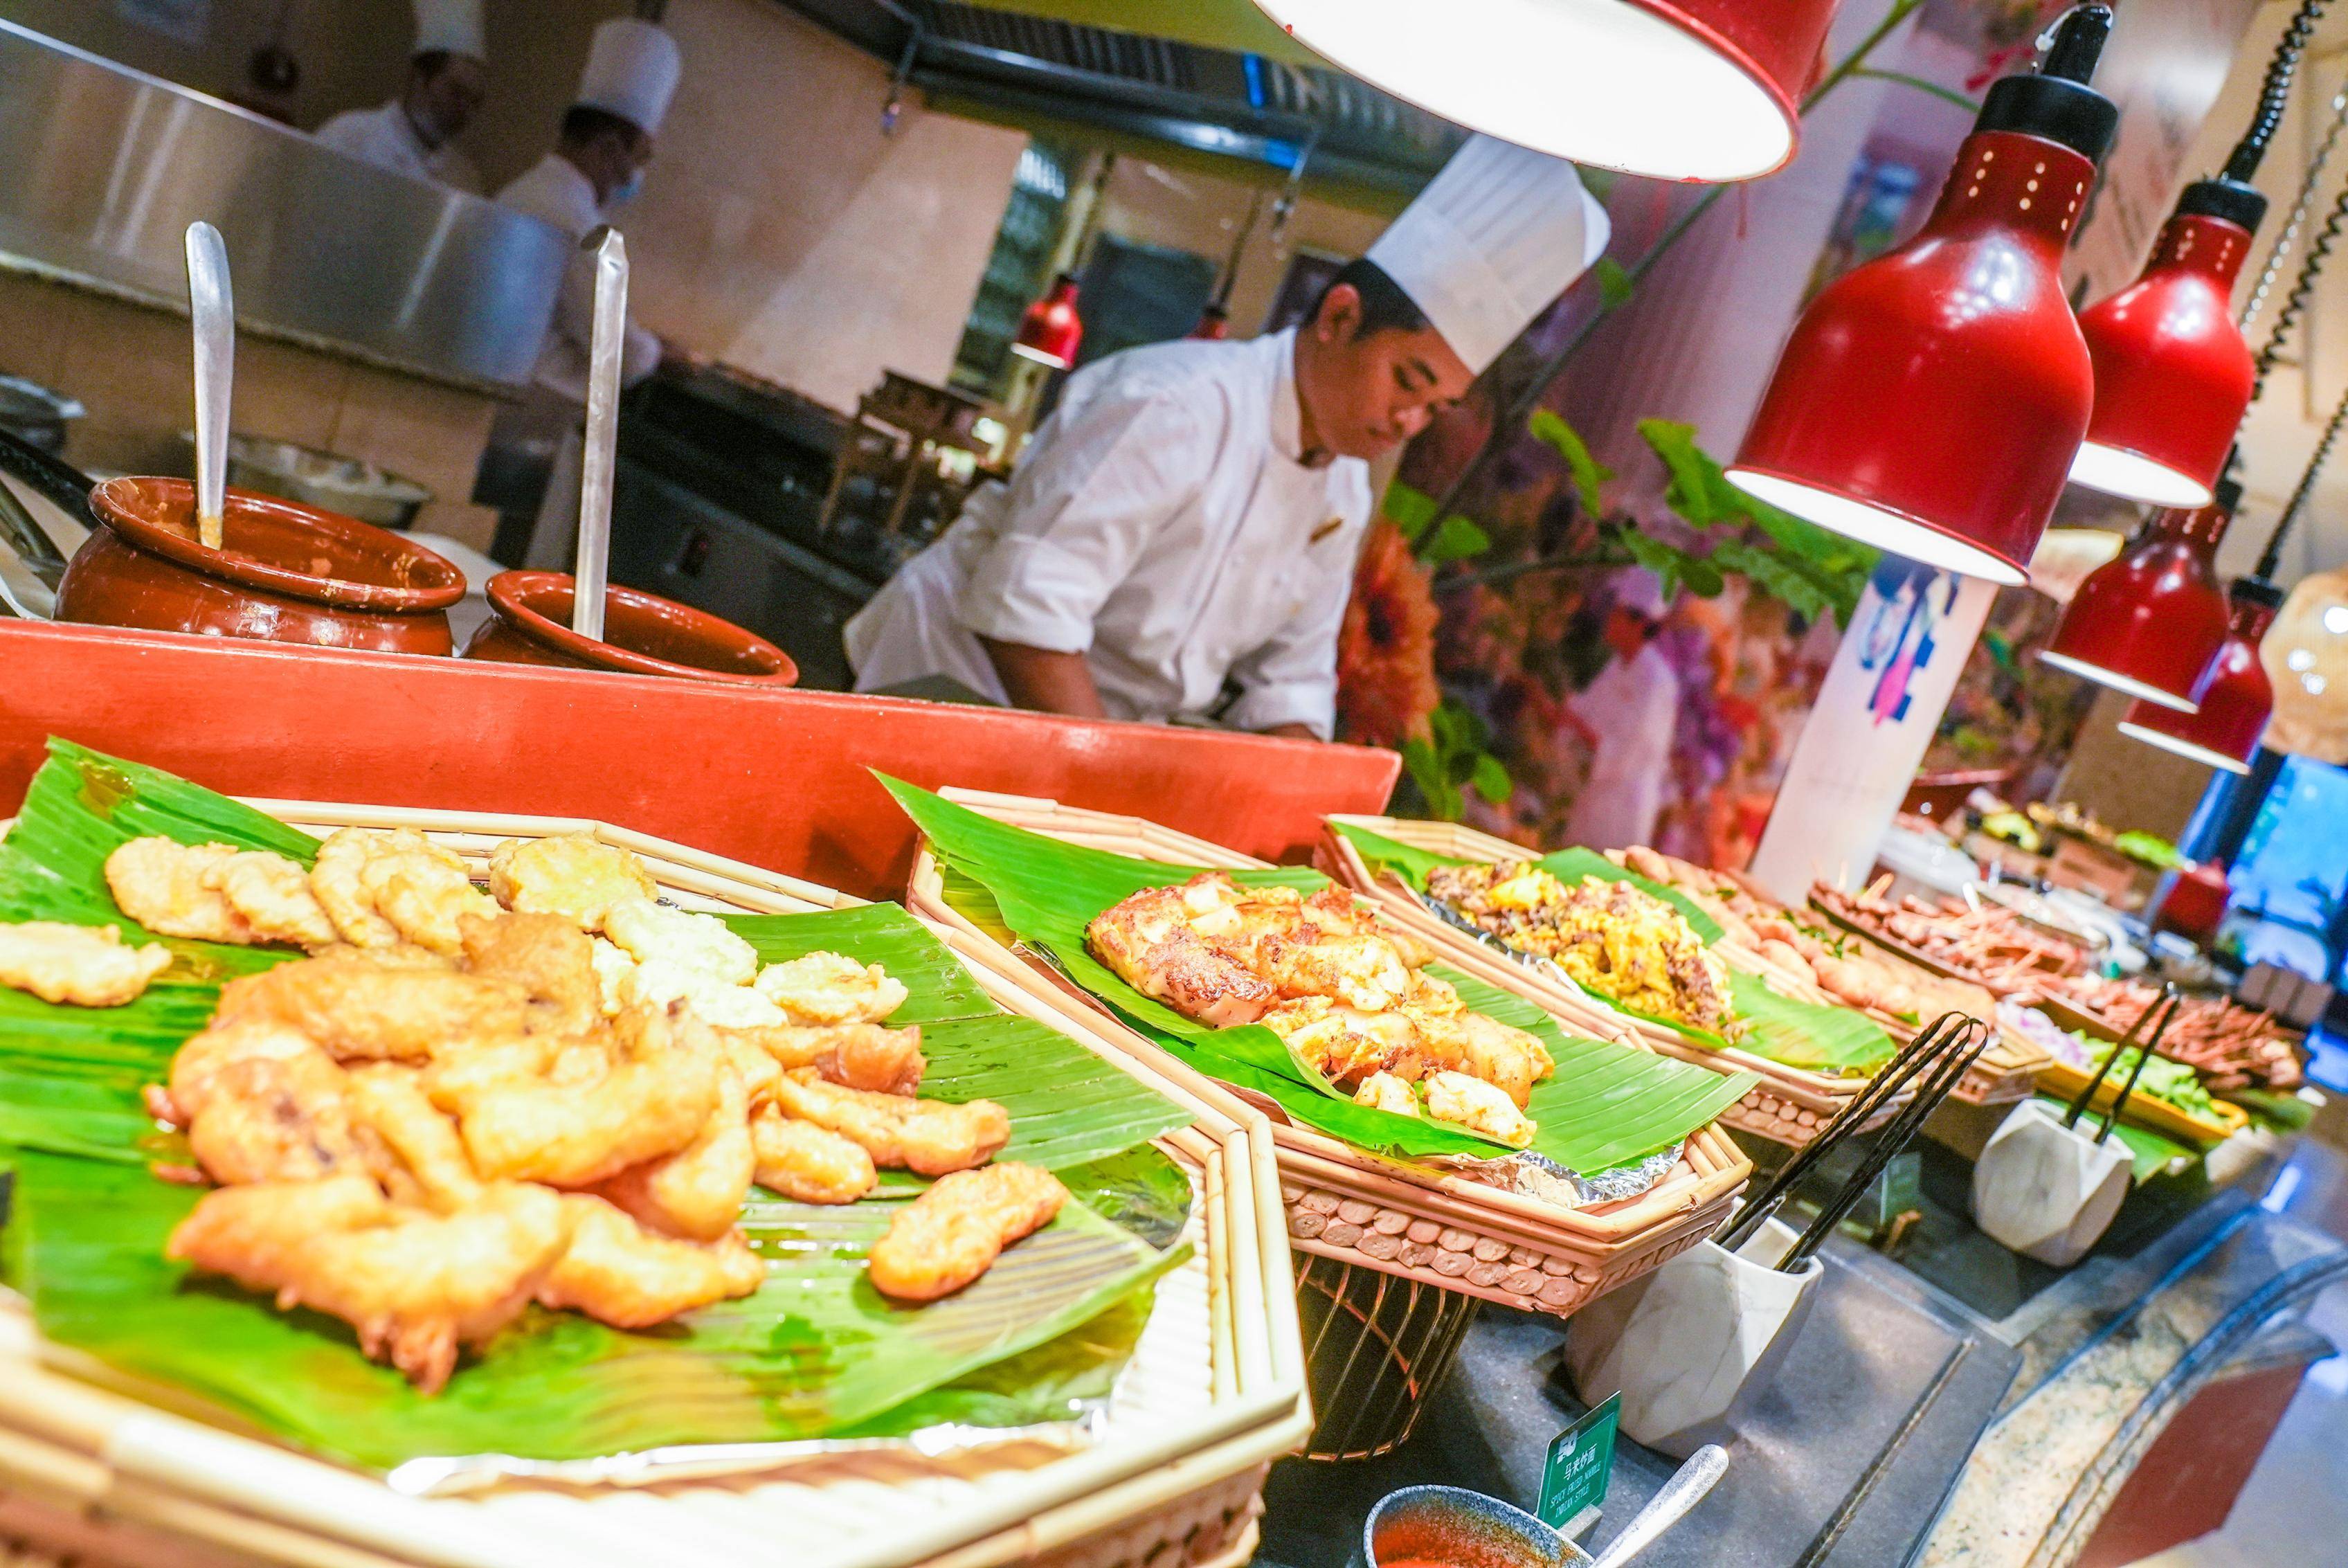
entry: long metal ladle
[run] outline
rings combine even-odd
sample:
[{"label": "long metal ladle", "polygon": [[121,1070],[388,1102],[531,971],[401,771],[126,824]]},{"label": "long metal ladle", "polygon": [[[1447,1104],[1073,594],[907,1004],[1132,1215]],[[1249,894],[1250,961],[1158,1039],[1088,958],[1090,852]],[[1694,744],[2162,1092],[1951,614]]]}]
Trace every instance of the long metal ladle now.
[{"label": "long metal ladle", "polygon": [[221,548],[234,349],[234,311],[228,261],[221,233],[210,223],[199,221],[191,224],[185,233],[185,257],[193,342],[196,522],[200,542],[209,549]]},{"label": "long metal ladle", "polygon": [[575,560],[572,628],[577,634],[601,642],[603,636],[616,451],[616,429],[625,344],[629,270],[623,238],[607,224],[590,232],[581,243],[596,260],[580,513]]}]

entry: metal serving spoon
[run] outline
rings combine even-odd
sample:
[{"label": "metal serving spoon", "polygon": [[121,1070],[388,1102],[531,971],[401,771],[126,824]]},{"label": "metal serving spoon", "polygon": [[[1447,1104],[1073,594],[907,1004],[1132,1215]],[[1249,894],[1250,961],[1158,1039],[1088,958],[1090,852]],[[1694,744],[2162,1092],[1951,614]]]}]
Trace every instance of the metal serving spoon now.
[{"label": "metal serving spoon", "polygon": [[194,354],[195,494],[199,541],[209,549],[221,548],[234,345],[234,311],[223,237],[214,226],[201,221],[190,224],[185,236],[185,253]]},{"label": "metal serving spoon", "polygon": [[623,239],[618,231],[605,224],[588,234],[581,244],[595,257],[595,278],[579,522],[576,547],[572,630],[599,642],[603,638],[616,453],[616,430],[626,332],[629,268]]},{"label": "metal serving spoon", "polygon": [[1715,1444],[1698,1448],[1592,1563],[1590,1568],[1622,1568],[1701,1500],[1725,1474],[1729,1460],[1725,1450]]}]

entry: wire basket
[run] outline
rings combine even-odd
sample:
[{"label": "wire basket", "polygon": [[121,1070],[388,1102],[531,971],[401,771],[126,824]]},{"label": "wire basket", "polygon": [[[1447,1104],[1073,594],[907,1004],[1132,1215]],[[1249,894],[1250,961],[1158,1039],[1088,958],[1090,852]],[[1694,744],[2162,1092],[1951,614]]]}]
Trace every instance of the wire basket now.
[{"label": "wire basket", "polygon": [[1430,1397],[1447,1377],[1480,1304],[1478,1298],[1375,1270],[1311,1254],[1299,1254],[1298,1305],[1305,1340],[1308,1383],[1317,1419],[1303,1457],[1323,1461],[1365,1460],[1389,1452],[1410,1437]]}]

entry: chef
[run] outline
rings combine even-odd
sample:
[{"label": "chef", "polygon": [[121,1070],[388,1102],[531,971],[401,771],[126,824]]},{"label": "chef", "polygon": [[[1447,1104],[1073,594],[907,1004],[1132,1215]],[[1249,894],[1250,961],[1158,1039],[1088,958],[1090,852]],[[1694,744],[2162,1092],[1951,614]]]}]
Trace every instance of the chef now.
[{"label": "chef", "polygon": [[1075,374],[1007,484],[982,487],[942,538],[909,562],[844,631],[860,691],[942,675],[995,701],[1057,713],[1152,721],[1204,717],[1247,731],[1327,738],[1334,724],[1336,637],[1371,503],[1368,462],[1417,433],[1603,250],[1610,226],[1569,162],[1474,136],[1362,259],[1344,269],[1302,326],[1245,342],[1180,340],[1122,352]]},{"label": "chef", "polygon": [[[576,100],[564,114],[555,149],[498,193],[495,201],[548,222],[577,241],[606,222],[639,190],[658,130],[682,76],[681,54],[672,36],[653,23],[615,17],[596,27]],[[573,254],[558,294],[552,322],[532,378],[540,397],[558,403],[564,433],[523,564],[536,568],[567,566],[575,532],[582,445],[581,434],[591,361],[594,286],[594,258],[582,252]],[[630,317],[625,329],[621,381],[631,386],[653,373],[663,356],[661,339]]]},{"label": "chef", "polygon": [[475,193],[482,190],[479,173],[454,140],[474,119],[483,101],[486,54],[479,0],[417,0],[417,36],[401,97],[374,108],[346,111],[331,119],[315,133],[318,140],[335,150],[401,174]]}]

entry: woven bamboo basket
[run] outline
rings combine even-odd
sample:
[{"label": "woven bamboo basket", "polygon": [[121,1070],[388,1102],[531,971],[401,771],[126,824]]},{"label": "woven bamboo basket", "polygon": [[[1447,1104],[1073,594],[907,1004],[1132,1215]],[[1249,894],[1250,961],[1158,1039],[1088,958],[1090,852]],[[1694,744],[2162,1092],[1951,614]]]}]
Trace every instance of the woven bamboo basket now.
[{"label": "woven bamboo basket", "polygon": [[[1699,1046],[1667,1026],[1627,1015],[1570,983],[1515,962],[1432,913],[1398,878],[1375,874],[1356,848],[1334,825],[1343,821],[1422,850],[1461,859],[1494,861],[1526,858],[1526,848],[1460,824],[1363,816],[1332,817],[1316,851],[1323,867],[1343,882],[1375,900],[1384,912],[1459,968],[1534,1001],[1560,1018],[1573,1018],[1583,1031],[1632,1043],[1725,1074],[1751,1070],[1763,1080],[1721,1119],[1739,1131],[1797,1149],[1808,1141],[1866,1087],[1864,1078],[1834,1077],[1788,1067],[1733,1047],[1716,1050]],[[1715,945],[1731,967],[1763,975],[1802,999],[1832,1002],[1810,980],[1797,981],[1761,955],[1724,944]],[[1869,1125],[1879,1125],[1910,1096],[1903,1089]]]},{"label": "woven bamboo basket", "polygon": [[[767,1563],[782,1555],[802,1568],[985,1568],[1010,1563],[1061,1568],[1238,1568],[1252,1555],[1268,1464],[1297,1448],[1312,1427],[1278,1182],[1262,1118],[1133,1054],[1088,1017],[1036,997],[948,938],[995,1005],[1052,1026],[1189,1110],[1192,1123],[1157,1140],[1193,1181],[1192,1259],[1160,1280],[1151,1315],[1097,1440],[1077,1450],[1009,1447],[925,1460],[907,1449],[834,1456],[788,1468],[623,1487],[506,1482],[457,1497],[403,1496],[376,1478],[130,1397],[98,1367],[41,1340],[22,1304],[0,1291],[0,1563],[12,1549],[70,1564],[297,1564],[304,1568],[536,1568],[540,1564]],[[312,832],[345,826],[416,827],[479,868],[499,841],[583,830],[640,855],[669,901],[685,909],[784,914],[850,907],[861,902],[812,883],[603,824],[574,820],[258,800],[250,803]]]},{"label": "woven bamboo basket", "polygon": [[[1570,1211],[1426,1167],[1374,1155],[1274,1113],[1272,1123],[1289,1238],[1303,1253],[1524,1310],[1564,1315],[1694,1245],[1722,1224],[1752,1165],[1715,1126],[1687,1139],[1680,1162],[1657,1186],[1636,1199]],[[918,845],[907,903],[916,913],[980,944],[994,971],[1057,1007],[1087,1014],[1133,1058],[1194,1088],[1237,1102],[1235,1092],[1197,1074],[1124,1024],[1042,960],[1022,955],[1006,931],[986,932],[947,903],[938,864],[925,841]],[[1004,821],[1076,843],[1179,866],[1256,870],[1266,863],[1142,820],[1090,811],[1032,799],[950,789],[950,799]],[[1586,1033],[1576,1016],[1565,1016],[1564,1026]]]}]

